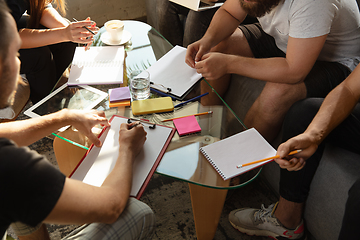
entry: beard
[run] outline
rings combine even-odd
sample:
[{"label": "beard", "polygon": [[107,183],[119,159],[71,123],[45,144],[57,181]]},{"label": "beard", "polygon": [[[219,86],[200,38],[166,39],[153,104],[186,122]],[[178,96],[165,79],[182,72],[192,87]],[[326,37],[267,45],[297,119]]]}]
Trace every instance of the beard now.
[{"label": "beard", "polygon": [[245,12],[249,15],[257,18],[260,17],[264,16],[265,14],[270,12],[273,8],[277,6],[281,0],[254,0],[254,2],[246,2],[243,0],[239,0],[241,6]]}]

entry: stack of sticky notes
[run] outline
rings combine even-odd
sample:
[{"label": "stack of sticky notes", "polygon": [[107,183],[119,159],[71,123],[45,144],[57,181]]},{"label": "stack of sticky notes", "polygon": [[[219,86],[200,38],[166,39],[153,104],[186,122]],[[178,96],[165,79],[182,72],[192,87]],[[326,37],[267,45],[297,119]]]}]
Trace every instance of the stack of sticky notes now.
[{"label": "stack of sticky notes", "polygon": [[109,107],[130,106],[130,102],[131,98],[129,87],[118,87],[120,88],[109,89]]},{"label": "stack of sticky notes", "polygon": [[196,118],[194,115],[186,117],[174,119],[173,122],[177,130],[179,135],[181,136],[193,133],[200,132],[201,130]]}]

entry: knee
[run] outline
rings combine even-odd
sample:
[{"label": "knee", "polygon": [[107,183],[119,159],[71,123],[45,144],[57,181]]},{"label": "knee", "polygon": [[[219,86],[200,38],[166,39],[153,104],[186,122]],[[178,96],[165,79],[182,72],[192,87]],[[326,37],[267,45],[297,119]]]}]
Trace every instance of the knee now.
[{"label": "knee", "polygon": [[360,195],[360,179],[358,179],[351,187],[348,193],[350,199],[351,198],[358,199],[358,198]]}]

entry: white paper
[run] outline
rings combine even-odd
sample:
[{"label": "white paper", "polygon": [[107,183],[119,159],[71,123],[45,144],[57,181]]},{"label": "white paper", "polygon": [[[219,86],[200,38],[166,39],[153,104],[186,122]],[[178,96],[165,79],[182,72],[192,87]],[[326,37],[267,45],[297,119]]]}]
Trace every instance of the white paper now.
[{"label": "white paper", "polygon": [[172,88],[170,93],[178,97],[182,96],[203,76],[197,73],[195,69],[192,68],[185,63],[186,48],[178,46],[176,46],[167,53],[154,64],[146,70],[150,73],[150,81],[154,83],[149,87],[162,91],[166,91],[166,88]]},{"label": "white paper", "polygon": [[204,6],[201,6],[201,1],[199,0],[170,0],[170,1],[178,4],[193,10],[196,11],[201,11],[213,8],[216,8],[222,6],[223,3],[216,3],[213,5],[204,4]]},{"label": "white paper", "polygon": [[238,165],[248,163],[266,158],[271,157],[276,155],[276,150],[252,127],[251,129],[244,131],[222,140],[200,148],[205,156],[224,179],[225,180],[241,174],[273,160],[270,160],[240,168],[237,168]]},{"label": "white paper", "polygon": [[86,52],[84,47],[77,47],[75,51],[74,57],[72,63],[68,81],[68,85],[81,85],[85,84],[89,85],[108,84],[121,84],[123,81],[123,67],[125,54],[124,50],[124,46],[105,46],[101,47],[91,47]]},{"label": "white paper", "polygon": [[[108,131],[103,133],[100,139],[103,143],[100,148],[94,146],[70,178],[79,180],[94,186],[101,186],[104,181],[113,168],[118,158],[119,144],[119,131],[121,123],[127,123],[127,118],[114,117],[111,123],[111,127]],[[153,129],[149,129],[144,122],[145,127],[144,128],[147,133],[147,139],[142,150],[135,160],[133,167],[133,181],[130,196],[137,196],[138,193],[152,168],[167,140],[172,130],[171,128],[163,127],[158,125]]]}]

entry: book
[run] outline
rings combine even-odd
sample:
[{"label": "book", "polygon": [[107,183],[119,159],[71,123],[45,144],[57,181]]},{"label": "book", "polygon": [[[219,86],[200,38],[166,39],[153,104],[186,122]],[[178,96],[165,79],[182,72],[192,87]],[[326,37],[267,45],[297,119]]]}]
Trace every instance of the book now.
[{"label": "book", "polygon": [[[110,120],[111,126],[104,129],[100,135],[100,139],[103,143],[101,147],[97,147],[93,145],[89,149],[70,176],[72,179],[76,179],[88,184],[96,186],[101,186],[103,182],[112,170],[117,160],[119,152],[119,141],[118,143],[120,124],[128,122],[128,118],[115,115]],[[137,156],[134,162],[133,169],[133,178],[130,196],[134,197],[138,199],[140,198],[163,156],[175,132],[175,129],[171,127],[160,125],[156,125],[155,128],[148,128],[154,124],[143,122],[144,128],[147,133],[147,140],[146,140],[142,150]]]},{"label": "book", "polygon": [[201,152],[210,163],[221,176],[225,180],[229,179],[265,164],[273,160],[264,161],[260,163],[254,164],[240,168],[236,168],[239,165],[274,156],[276,154],[276,150],[265,140],[255,128],[252,128],[247,130],[208,145],[200,148]]},{"label": "book", "polygon": [[[192,88],[202,77],[202,75],[197,73],[195,69],[188,66],[185,62],[186,48],[179,46],[175,46],[167,53],[145,71],[150,72],[150,87],[174,97],[179,100],[182,100]],[[143,75],[141,73],[139,76]]]},{"label": "book", "polygon": [[172,120],[178,132],[179,136],[182,136],[188,134],[199,132],[201,131],[201,127],[200,127],[196,118],[193,114],[192,116],[185,117]]},{"label": "book", "polygon": [[170,0],[170,1],[178,4],[188,8],[195,11],[202,11],[214,8],[218,8],[222,6],[223,2],[217,2],[215,3],[204,0]]},{"label": "book", "polygon": [[124,46],[104,46],[100,47],[91,47],[86,52],[84,47],[76,47],[76,48],[71,66],[70,71],[68,82],[68,86],[85,85],[115,84],[119,84],[123,83],[123,71],[124,61],[125,55]]}]

